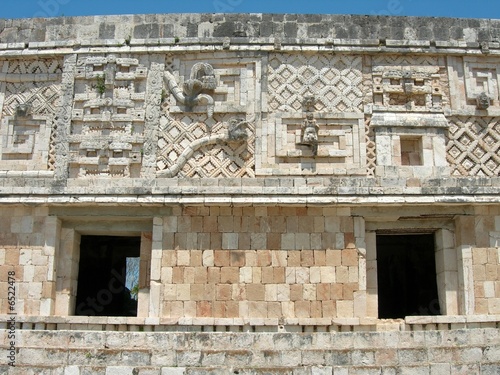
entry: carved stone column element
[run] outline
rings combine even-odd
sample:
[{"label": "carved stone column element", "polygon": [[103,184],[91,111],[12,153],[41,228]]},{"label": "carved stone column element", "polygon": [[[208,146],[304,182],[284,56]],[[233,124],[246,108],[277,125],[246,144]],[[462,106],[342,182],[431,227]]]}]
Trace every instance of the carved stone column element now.
[{"label": "carved stone column element", "polygon": [[143,164],[141,174],[143,176],[154,176],[156,169],[157,132],[160,122],[160,111],[163,81],[163,74],[165,67],[163,63],[152,62],[147,79],[146,104],[145,123],[143,153]]},{"label": "carved stone column element", "polygon": [[70,133],[74,91],[74,81],[77,56],[74,54],[65,56],[62,76],[61,95],[59,105],[56,111],[56,119],[54,124],[57,128],[56,137],[56,179],[67,179],[69,174],[68,166],[69,156],[69,142],[68,137]]}]

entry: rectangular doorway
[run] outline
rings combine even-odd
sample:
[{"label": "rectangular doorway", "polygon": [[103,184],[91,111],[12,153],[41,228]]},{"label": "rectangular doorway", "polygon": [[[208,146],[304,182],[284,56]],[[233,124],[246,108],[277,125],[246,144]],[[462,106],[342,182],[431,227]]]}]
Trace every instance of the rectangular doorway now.
[{"label": "rectangular doorway", "polygon": [[434,234],[377,234],[376,239],[377,266],[378,302],[378,318],[383,319],[396,319],[414,315],[441,315],[438,296],[435,255]]},{"label": "rectangular doorway", "polygon": [[137,299],[139,276],[140,245],[141,237],[113,236],[103,236],[81,235],[80,253],[75,315],[92,316],[137,316]]}]

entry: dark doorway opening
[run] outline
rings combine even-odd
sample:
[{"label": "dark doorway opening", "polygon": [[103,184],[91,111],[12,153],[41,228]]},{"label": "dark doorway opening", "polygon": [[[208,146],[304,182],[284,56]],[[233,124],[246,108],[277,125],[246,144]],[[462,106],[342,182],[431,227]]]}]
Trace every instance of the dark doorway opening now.
[{"label": "dark doorway opening", "polygon": [[440,310],[437,287],[434,240],[434,234],[408,234],[404,235],[377,235],[376,239],[377,257],[378,305],[379,319],[395,319],[413,315],[440,315]]},{"label": "dark doorway opening", "polygon": [[81,239],[79,268],[75,315],[118,316],[137,316],[137,286],[139,273],[140,243],[140,237],[110,236],[97,236],[83,235]]}]

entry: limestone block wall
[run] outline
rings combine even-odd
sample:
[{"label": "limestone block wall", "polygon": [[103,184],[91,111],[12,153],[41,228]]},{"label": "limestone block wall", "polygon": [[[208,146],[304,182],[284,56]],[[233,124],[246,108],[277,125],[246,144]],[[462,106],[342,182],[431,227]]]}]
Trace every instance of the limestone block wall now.
[{"label": "limestone block wall", "polygon": [[[440,374],[499,373],[498,324],[500,313],[500,86],[500,21],[357,16],[188,14],[120,16],[20,20],[0,20],[0,315],[0,331],[6,332],[10,309],[7,274],[15,272],[18,373],[77,374],[224,374],[231,373],[322,374]],[[137,316],[78,316],[77,305],[82,236],[134,237],[134,257],[139,259]],[[429,259],[436,265],[429,280],[437,285],[430,304],[439,304],[439,315],[400,316],[396,319],[381,319],[382,274],[377,239],[384,236],[419,234],[431,238]],[[112,295],[105,287],[97,292],[100,297]],[[1,349],[11,345],[2,333]]]},{"label": "limestone block wall", "polygon": [[475,303],[475,311],[479,314],[491,314],[499,311],[499,288],[498,273],[500,264],[498,254],[498,248],[474,248],[472,253],[474,285]]},{"label": "limestone block wall", "polygon": [[358,251],[356,245],[353,220],[348,209],[292,207],[186,207],[175,216],[163,217],[162,249],[157,258],[153,253],[153,279],[155,274],[160,276],[162,309],[159,316],[176,318],[187,317],[240,318],[277,318],[290,320],[294,318],[328,318],[361,316],[363,311],[360,299]]},{"label": "limestone block wall", "polygon": [[[55,245],[58,235],[58,223],[47,216],[47,208],[18,207],[0,207],[1,217],[0,221],[2,230],[0,236],[0,269],[5,276],[12,270],[15,274],[16,301],[14,306],[17,313],[30,315],[48,315],[53,313],[52,307],[55,289],[56,274],[54,264],[56,258]],[[0,306],[3,314],[9,313],[10,307],[8,297],[8,278],[4,278],[0,283],[2,295]]]},{"label": "limestone block wall", "polygon": [[[23,330],[18,334],[20,347],[15,368],[10,369],[9,373],[20,374],[33,374],[67,373],[108,375],[115,374],[185,375],[198,374],[224,374],[237,372],[241,374],[293,374],[316,375],[398,373],[451,375],[476,373],[486,375],[493,375],[499,372],[500,351],[497,327],[489,326],[464,329],[438,330],[432,329],[397,332],[316,332],[294,333],[212,332],[119,332],[115,331]],[[7,366],[1,365],[0,370],[8,371]]]},{"label": "limestone block wall", "polygon": [[[153,317],[166,319],[172,324],[201,321],[241,326],[250,322],[316,325],[330,325],[332,321],[363,322],[378,318],[377,254],[376,233],[433,233],[435,240],[436,277],[441,314],[446,316],[498,314],[498,222],[499,212],[496,206],[420,207],[306,207],[281,205],[199,206],[173,206],[160,209],[151,207],[141,211],[132,206],[110,209],[84,206],[77,209],[14,206],[3,207],[2,229],[2,271],[15,271],[18,291],[16,309],[21,314],[33,316],[42,315],[75,316],[75,299],[79,280],[80,236],[87,234],[140,235],[139,306],[137,317]],[[1,299],[2,314],[8,314],[7,280],[1,283],[5,293]]]}]

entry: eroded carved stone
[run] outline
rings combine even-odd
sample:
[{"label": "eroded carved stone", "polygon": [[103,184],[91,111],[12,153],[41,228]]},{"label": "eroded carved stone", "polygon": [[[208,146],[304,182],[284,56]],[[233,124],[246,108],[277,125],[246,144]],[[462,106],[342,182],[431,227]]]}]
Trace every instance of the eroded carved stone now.
[{"label": "eroded carved stone", "polygon": [[372,70],[373,84],[373,110],[378,111],[410,111],[441,112],[446,101],[446,97],[443,89],[446,78],[446,70],[442,61],[432,57],[412,57],[387,55],[374,58]]},{"label": "eroded carved stone", "polygon": [[317,154],[318,140],[318,135],[319,127],[314,117],[313,113],[307,113],[306,118],[302,125],[301,144],[310,146],[313,152],[313,155],[316,156]]},{"label": "eroded carved stone", "polygon": [[479,109],[485,109],[486,99],[489,99],[489,106],[498,107],[499,93],[499,85],[500,65],[490,59],[485,60],[471,57],[466,57],[463,61],[465,84],[465,89],[466,99],[470,105],[474,105]]},{"label": "eroded carved stone", "polygon": [[227,138],[228,142],[242,142],[248,139],[248,135],[246,131],[246,127],[248,126],[248,122],[241,118],[234,118],[229,121],[228,130],[228,136]]},{"label": "eroded carved stone", "polygon": [[451,168],[451,174],[456,177],[465,176],[477,176],[490,177],[499,176],[500,172],[500,129],[498,117],[462,116],[453,116],[448,118],[450,126],[447,134],[446,157]]},{"label": "eroded carved stone", "polygon": [[301,133],[299,145],[305,145],[311,147],[314,156],[318,155],[317,154],[318,142],[318,135],[319,127],[316,120],[314,118],[315,105],[317,100],[314,95],[306,95],[303,101],[303,105],[306,112],[306,117],[303,122],[301,128]]},{"label": "eroded carved stone", "polygon": [[60,92],[61,86],[61,60],[40,58],[35,60],[28,59],[14,59],[3,62],[0,77],[0,114],[2,121],[0,128],[0,170],[44,170],[51,169],[51,162],[54,158],[53,150],[49,145],[49,136],[57,108],[61,98]]},{"label": "eroded carved stone", "polygon": [[250,177],[254,176],[253,168],[254,164],[252,156],[253,155],[254,125],[243,116],[225,116],[221,118],[211,119],[204,117],[192,116],[191,122],[185,122],[188,118],[184,116],[181,120],[171,117],[163,117],[161,121],[159,143],[158,141],[159,154],[157,164],[157,175],[161,177],[174,177],[180,174],[192,177]]},{"label": "eroded carved stone", "polygon": [[317,111],[338,112],[361,112],[363,99],[362,84],[362,59],[358,56],[318,54],[313,56],[308,55],[285,53],[272,53],[269,58],[269,69],[268,73],[269,89],[269,106],[272,111],[300,111],[303,106],[303,97],[314,94],[317,100],[315,106]]},{"label": "eroded carved stone", "polygon": [[[145,147],[144,134],[146,117],[145,102],[146,81],[148,69],[137,58],[123,57],[113,54],[106,56],[89,56],[79,59],[75,74],[75,93],[70,138],[70,177],[108,176],[113,177],[139,177],[141,172],[142,151]],[[94,147],[90,146],[95,142],[99,144]],[[159,102],[154,104],[159,107]]]},{"label": "eroded carved stone", "polygon": [[31,105],[28,103],[22,103],[24,104],[19,104],[16,108],[15,113],[15,117],[18,118],[27,118],[31,110]]},{"label": "eroded carved stone", "polygon": [[183,90],[180,89],[174,76],[169,71],[165,71],[165,82],[168,88],[177,101],[185,105],[190,109],[197,105],[207,105],[207,114],[211,117],[213,116],[214,106],[214,99],[210,94],[216,87],[216,82],[213,67],[207,63],[199,62],[194,65],[191,70],[190,78],[183,83]]},{"label": "eroded carved stone", "polygon": [[476,99],[477,103],[477,108],[480,109],[484,109],[482,110],[488,109],[491,103],[491,101],[487,93],[485,92],[481,92],[477,97]]}]

